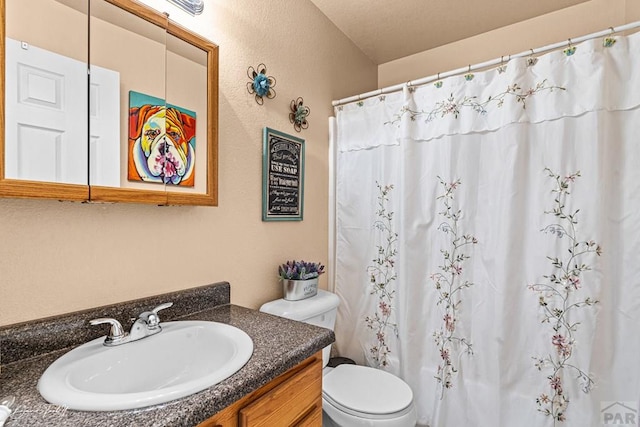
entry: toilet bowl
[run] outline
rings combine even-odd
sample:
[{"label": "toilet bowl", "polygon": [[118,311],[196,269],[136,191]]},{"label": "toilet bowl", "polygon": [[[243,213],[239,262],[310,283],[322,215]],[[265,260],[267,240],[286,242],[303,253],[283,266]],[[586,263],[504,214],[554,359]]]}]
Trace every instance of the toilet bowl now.
[{"label": "toilet bowl", "polygon": [[[323,348],[323,427],[415,427],[417,415],[413,399],[413,393],[409,386],[399,378],[387,372],[369,367],[347,364],[343,364],[333,368],[326,367],[329,360],[331,345]],[[330,329],[334,329],[339,298],[334,294],[320,290],[316,296],[299,301],[277,300],[266,303],[261,307],[260,311]]]},{"label": "toilet bowl", "polygon": [[415,426],[417,417],[412,391],[405,382],[391,374],[374,368],[346,364],[338,366],[330,371],[323,371],[323,410],[325,414],[323,421],[323,427],[346,426],[354,427],[365,426],[404,427]]}]

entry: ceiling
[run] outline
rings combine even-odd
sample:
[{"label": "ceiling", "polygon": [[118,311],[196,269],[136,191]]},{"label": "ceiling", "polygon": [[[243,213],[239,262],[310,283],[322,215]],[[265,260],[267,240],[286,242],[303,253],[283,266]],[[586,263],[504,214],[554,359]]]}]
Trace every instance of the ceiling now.
[{"label": "ceiling", "polygon": [[310,0],[377,65],[476,35],[590,0]]}]

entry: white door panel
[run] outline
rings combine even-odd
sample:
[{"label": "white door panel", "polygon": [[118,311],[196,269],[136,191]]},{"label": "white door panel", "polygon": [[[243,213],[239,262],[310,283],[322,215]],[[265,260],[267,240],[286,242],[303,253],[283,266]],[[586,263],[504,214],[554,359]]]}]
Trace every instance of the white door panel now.
[{"label": "white door panel", "polygon": [[90,102],[89,106],[90,128],[90,185],[120,187],[120,128],[119,124],[120,116],[120,102],[119,98],[120,82],[119,73],[92,64],[90,76]]},{"label": "white door panel", "polygon": [[61,156],[60,156],[63,137],[63,132],[54,130],[23,125],[20,125],[18,129],[17,160],[18,158],[17,171],[17,176],[26,177],[31,180],[42,181],[60,181],[60,172],[63,168]]},{"label": "white door panel", "polygon": [[[119,91],[120,80],[118,72],[91,65],[90,86],[87,79],[87,64],[22,42],[6,38],[6,107],[5,178],[88,185],[89,184],[120,187],[120,112]],[[89,85],[91,92],[90,99],[86,91]]]},{"label": "white door panel", "polygon": [[78,184],[87,184],[88,157],[87,130],[87,103],[81,101],[87,99],[87,67],[85,63],[7,38],[6,43],[6,106],[5,177],[10,178]]}]

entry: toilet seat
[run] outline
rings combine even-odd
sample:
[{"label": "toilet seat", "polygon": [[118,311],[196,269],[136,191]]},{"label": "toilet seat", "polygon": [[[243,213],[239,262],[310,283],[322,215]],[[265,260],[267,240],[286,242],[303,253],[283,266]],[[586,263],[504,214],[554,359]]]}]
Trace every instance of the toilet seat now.
[{"label": "toilet seat", "polygon": [[337,409],[356,417],[370,419],[387,419],[399,417],[412,410],[413,394],[409,386],[400,379],[389,373],[378,369],[362,366],[344,364],[338,366],[323,376],[323,397],[326,401]]}]

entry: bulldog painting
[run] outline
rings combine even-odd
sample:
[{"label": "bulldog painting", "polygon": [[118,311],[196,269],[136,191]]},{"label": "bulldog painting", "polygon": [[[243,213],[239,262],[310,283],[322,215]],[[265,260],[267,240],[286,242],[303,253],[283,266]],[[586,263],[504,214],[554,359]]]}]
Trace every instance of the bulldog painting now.
[{"label": "bulldog painting", "polygon": [[130,94],[129,124],[128,179],[132,181],[140,181],[185,186],[194,186],[195,176],[195,151],[196,113],[173,105],[165,104],[164,100],[139,93],[131,90]]}]

